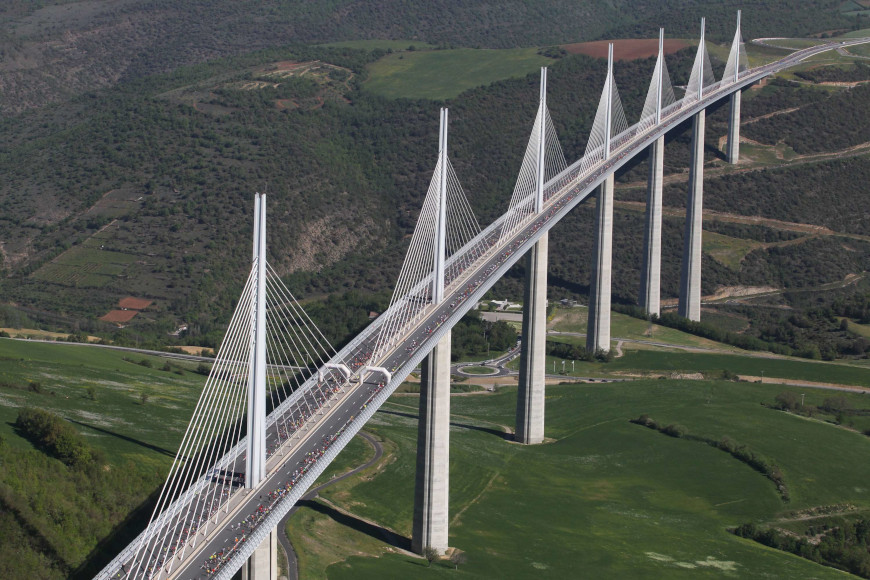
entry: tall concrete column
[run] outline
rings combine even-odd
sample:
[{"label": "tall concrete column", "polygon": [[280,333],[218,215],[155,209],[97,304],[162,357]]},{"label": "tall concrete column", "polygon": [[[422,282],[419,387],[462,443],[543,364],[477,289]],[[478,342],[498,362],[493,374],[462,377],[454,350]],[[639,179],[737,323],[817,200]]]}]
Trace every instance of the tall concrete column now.
[{"label": "tall concrete column", "polygon": [[516,417],[516,430],[515,440],[525,444],[537,444],[542,442],[544,437],[545,396],[545,364],[547,299],[548,234],[544,233],[527,255],[519,383]]},{"label": "tall concrete column", "polygon": [[614,188],[614,177],[611,173],[598,188],[595,227],[594,261],[590,287],[590,291],[586,347],[589,352],[610,350],[610,316],[611,294],[612,244]]},{"label": "tall concrete column", "polygon": [[693,135],[685,231],[678,310],[679,315],[694,321],[700,321],[702,236],[703,178],[705,111],[701,110],[693,117]]},{"label": "tall concrete column", "polygon": [[276,528],[271,531],[269,536],[260,544],[241,568],[241,576],[242,580],[278,580],[278,575],[277,552],[278,548],[277,541],[279,530]]},{"label": "tall concrete column", "polygon": [[727,161],[732,164],[737,164],[739,159],[739,151],[741,107],[741,91],[738,90],[731,94],[730,101],[730,114],[727,145]]},{"label": "tall concrete column", "polygon": [[437,344],[422,363],[417,450],[414,515],[412,533],[412,550],[421,554],[425,548],[432,547],[442,553],[448,548],[449,453],[450,381],[451,332],[448,332]]},{"label": "tall concrete column", "polygon": [[646,214],[646,221],[642,270],[641,287],[639,302],[648,315],[660,315],[660,293],[662,206],[664,139],[663,135],[649,147],[649,172]]}]

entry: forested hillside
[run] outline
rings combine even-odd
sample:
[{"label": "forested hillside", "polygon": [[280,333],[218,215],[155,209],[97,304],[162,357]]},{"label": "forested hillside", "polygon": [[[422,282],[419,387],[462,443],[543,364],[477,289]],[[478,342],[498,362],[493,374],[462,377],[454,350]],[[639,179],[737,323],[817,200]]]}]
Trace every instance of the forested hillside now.
[{"label": "forested hillside", "polygon": [[640,3],[630,0],[603,2],[566,2],[562,0],[489,0],[470,2],[455,0],[383,0],[376,2],[337,0],[333,2],[237,0],[127,0],[119,1],[44,0],[33,2],[13,0],[0,4],[0,111],[15,112],[65,99],[82,92],[205,61],[280,46],[364,39],[402,39],[441,45],[495,48],[550,45],[603,38],[654,37],[659,26],[667,26],[669,36],[696,37],[699,17],[707,16],[709,39],[728,40],[732,34],[735,9],[743,7],[745,36],[798,36],[851,27],[856,19],[840,14],[840,0],[812,0],[797,3],[789,0],[765,0],[740,6],[700,0],[657,0]]},{"label": "forested hillside", "polygon": [[[349,300],[362,312],[337,324],[325,310],[322,320],[338,343],[366,323],[368,311],[381,309],[391,289],[433,168],[437,129],[436,102],[380,98],[358,88],[367,73],[365,65],[384,53],[352,49],[296,47],[184,68],[5,119],[0,128],[6,148],[0,158],[3,176],[4,296],[31,317],[77,330],[102,333],[119,342],[164,336],[183,322],[190,327],[184,341],[214,345],[230,312],[248,264],[252,192],[269,192],[271,262],[302,298],[357,291]],[[711,172],[705,185],[707,209],[824,226],[847,233],[864,233],[870,202],[860,184],[868,171],[867,157],[827,160],[767,170]],[[537,74],[470,90],[447,103],[451,110],[450,155],[481,224],[487,224],[505,209],[536,108]],[[781,113],[745,126],[745,133],[761,141],[779,122],[788,147],[836,150],[860,144],[870,93],[866,88],[831,93],[776,83],[746,96],[746,119]],[[778,249],[753,246],[740,267],[710,259],[704,261],[704,293],[721,286],[766,284],[791,288],[837,281],[866,267],[866,253],[831,254],[833,240]],[[549,105],[568,160],[582,156],[605,70],[604,61],[574,55],[551,62]],[[571,295],[585,301],[590,267],[592,214],[590,205],[580,208],[554,231],[551,280],[553,296]],[[615,231],[614,297],[628,305],[637,299],[643,214],[619,211]],[[615,75],[629,119],[639,116],[654,61],[648,59],[618,63]],[[663,293],[676,296],[682,239],[680,218],[668,218],[664,243]],[[155,300],[155,305],[124,332],[97,320],[127,294]],[[688,165],[687,126],[669,136],[665,172],[679,177]],[[709,115],[707,159],[712,168],[723,167],[718,141],[725,131],[726,107]],[[690,47],[667,58],[674,84],[685,83],[694,52]],[[678,209],[684,204],[685,186],[677,182],[666,187],[665,204]],[[495,290],[519,298],[520,267]],[[618,179],[623,182],[645,180],[646,164],[642,159]],[[643,189],[619,191],[619,199],[643,201]],[[799,128],[814,125],[812,136]]]}]

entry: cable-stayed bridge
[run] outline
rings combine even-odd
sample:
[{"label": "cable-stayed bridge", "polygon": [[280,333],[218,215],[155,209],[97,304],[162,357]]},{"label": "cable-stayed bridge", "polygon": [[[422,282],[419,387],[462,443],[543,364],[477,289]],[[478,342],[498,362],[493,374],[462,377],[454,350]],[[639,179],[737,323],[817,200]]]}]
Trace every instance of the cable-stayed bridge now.
[{"label": "cable-stayed bridge", "polygon": [[594,194],[597,199],[595,259],[590,300],[588,349],[607,350],[610,344],[610,281],[614,171],[639,154],[651,156],[641,303],[651,315],[659,313],[662,164],[665,134],[683,121],[693,119],[693,140],[679,313],[696,321],[700,316],[700,275],[704,124],[706,107],[730,97],[731,107],[727,157],[733,163],[739,156],[740,91],[761,79],[824,51],[870,42],[868,38],[829,43],[800,50],[774,63],[749,69],[743,44],[738,13],[737,29],[722,80],[715,81],[703,34],[684,96],[676,100],[664,60],[661,31],[658,59],[640,120],[629,127],[614,80],[612,46],[608,61],[608,71],[584,157],[567,165],[546,105],[546,69],[542,69],[539,106],[516,185],[506,212],[486,228],[480,228],[448,158],[447,110],[442,108],[437,164],[389,308],[338,353],[332,348],[266,261],[266,196],[256,195],[252,266],[237,307],[148,527],[96,577],[103,578],[230,578],[241,568],[246,579],[276,579],[276,525],[408,374],[422,364],[416,488],[412,545],[417,552],[429,547],[443,551],[447,546],[450,329],[522,255],[528,259],[516,434],[519,443],[541,443],[544,429],[544,360],[548,231],[576,206]]}]

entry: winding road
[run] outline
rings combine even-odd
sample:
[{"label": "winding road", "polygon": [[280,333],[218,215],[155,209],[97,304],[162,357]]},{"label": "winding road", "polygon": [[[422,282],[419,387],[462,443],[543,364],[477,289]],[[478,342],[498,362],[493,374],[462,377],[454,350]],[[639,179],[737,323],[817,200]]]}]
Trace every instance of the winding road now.
[{"label": "winding road", "polygon": [[[311,489],[302,497],[300,501],[311,501],[317,498],[320,491],[336,483],[360,472],[374,465],[383,455],[383,448],[379,441],[368,433],[360,430],[359,435],[371,445],[374,450],[374,456],[368,461],[351,470],[339,475],[320,485]],[[285,532],[287,523],[300,506],[298,501],[280,522],[277,528],[278,532],[278,540],[284,551],[288,565],[287,576],[288,580],[298,580],[299,576],[298,567],[298,560],[296,553]]]}]

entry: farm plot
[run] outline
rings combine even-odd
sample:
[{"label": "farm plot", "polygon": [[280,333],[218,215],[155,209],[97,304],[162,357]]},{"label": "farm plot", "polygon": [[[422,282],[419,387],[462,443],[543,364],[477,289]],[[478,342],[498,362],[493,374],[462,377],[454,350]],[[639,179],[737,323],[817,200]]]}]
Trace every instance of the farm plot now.
[{"label": "farm plot", "polygon": [[127,273],[130,267],[136,260],[136,256],[119,252],[81,247],[74,247],[56,258],[32,274],[33,278],[39,280],[67,286],[82,287],[103,287],[112,282],[117,276]]}]

